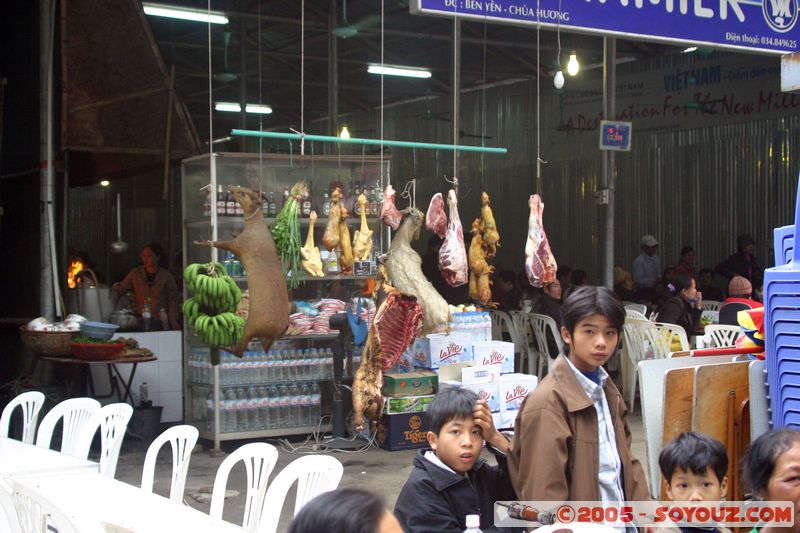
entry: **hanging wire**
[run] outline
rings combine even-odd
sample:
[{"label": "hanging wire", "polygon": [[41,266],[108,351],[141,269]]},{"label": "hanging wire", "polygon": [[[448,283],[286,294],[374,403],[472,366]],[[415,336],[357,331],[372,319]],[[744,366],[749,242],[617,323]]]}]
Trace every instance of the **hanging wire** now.
[{"label": "hanging wire", "polygon": [[[207,28],[208,54],[208,101],[209,131],[209,162],[211,166],[213,163],[213,122],[212,79],[212,64],[211,41],[211,23],[208,21]],[[210,17],[211,9],[211,0],[208,0],[207,5],[207,9]]]},{"label": "hanging wire", "polygon": [[301,0],[301,92],[301,106],[300,129],[301,141],[300,139],[301,156],[305,156],[304,134],[305,136],[304,125],[304,73],[305,51],[305,42],[304,38],[305,34],[305,0]]},{"label": "hanging wire", "polygon": [[537,95],[536,100],[536,154],[537,158],[536,167],[536,192],[541,195],[541,166],[542,160],[540,154],[541,145],[540,136],[540,126],[541,122],[540,109],[540,80],[541,76],[540,57],[540,31],[541,27],[540,16],[540,0],[537,0],[537,19],[536,38],[537,42],[536,53],[536,91]]},{"label": "hanging wire", "polygon": [[[481,146],[485,148],[486,138],[487,126],[486,113],[486,91],[487,87],[486,72],[487,35],[488,21],[488,14],[484,12],[483,44],[482,73],[482,79],[483,87],[481,97]],[[479,181],[481,190],[486,190],[484,171],[484,162],[485,154],[481,152],[480,159],[480,171]]]},{"label": "hanging wire", "polygon": [[[457,11],[457,7],[455,2],[453,2],[453,29],[454,33],[453,38],[453,106],[453,144],[457,146],[459,141],[458,134],[459,125],[458,116],[458,108],[460,85],[460,76],[458,76],[459,61],[458,50],[460,43],[460,28],[458,24]],[[458,172],[458,150],[453,150],[453,175],[456,176]]]},{"label": "hanging wire", "polygon": [[[263,105],[262,94],[262,71],[261,42],[262,35],[261,32],[261,0],[258,0],[257,5],[257,58],[258,64],[258,101],[259,105]],[[263,194],[262,180],[264,171],[263,158],[263,138],[259,138],[259,173],[258,177],[259,185],[259,197]],[[263,131],[263,114],[259,114],[259,131]],[[242,67],[244,71],[244,64]]]},{"label": "hanging wire", "polygon": [[384,138],[384,75],[383,71],[384,63],[384,51],[385,19],[385,11],[384,0],[381,0],[381,33],[380,37],[381,41],[380,45],[381,61],[382,70],[380,76],[380,169],[381,183],[383,183],[384,173],[384,148],[383,144]]}]

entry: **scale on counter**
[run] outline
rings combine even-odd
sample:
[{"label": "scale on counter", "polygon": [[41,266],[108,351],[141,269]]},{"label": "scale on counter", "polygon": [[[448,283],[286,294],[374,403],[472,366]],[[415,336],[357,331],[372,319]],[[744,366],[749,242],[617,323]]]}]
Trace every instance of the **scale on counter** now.
[{"label": "scale on counter", "polygon": [[631,151],[632,122],[627,122],[602,120],[600,124],[600,134],[599,147],[602,150]]}]

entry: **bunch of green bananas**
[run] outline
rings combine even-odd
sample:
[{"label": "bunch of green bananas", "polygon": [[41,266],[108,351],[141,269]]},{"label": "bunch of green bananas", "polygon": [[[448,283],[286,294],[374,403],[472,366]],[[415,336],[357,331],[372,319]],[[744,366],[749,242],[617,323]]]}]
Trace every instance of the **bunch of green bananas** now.
[{"label": "bunch of green bananas", "polygon": [[197,263],[188,265],[184,271],[184,282],[193,295],[183,303],[183,312],[188,322],[196,331],[199,337],[207,344],[214,347],[229,346],[237,342],[241,338],[244,320],[234,314],[242,297],[242,293],[234,280],[228,276],[224,265],[212,262],[204,264]]}]

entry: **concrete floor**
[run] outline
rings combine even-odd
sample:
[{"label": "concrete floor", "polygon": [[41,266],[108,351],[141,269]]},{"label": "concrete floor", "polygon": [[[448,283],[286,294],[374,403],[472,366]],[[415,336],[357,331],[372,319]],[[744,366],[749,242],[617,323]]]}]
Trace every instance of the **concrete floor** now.
[{"label": "concrete floor", "polygon": [[[384,500],[388,508],[393,508],[398,495],[412,468],[412,459],[417,450],[389,452],[378,448],[371,448],[362,452],[333,454],[344,464],[344,472],[340,487],[357,487],[379,494]],[[217,469],[225,455],[215,457],[199,448],[203,446],[208,447],[210,443],[201,440],[191,459],[186,485],[185,502],[193,507],[208,513],[210,495]],[[144,458],[144,451],[135,439],[125,443],[117,465],[116,478],[138,486],[141,480],[141,470]],[[244,508],[243,493],[245,471],[241,464],[234,467],[228,482],[228,490],[236,491],[225,503],[223,515],[225,519],[235,523],[241,523]],[[171,470],[171,454],[167,447],[162,449],[157,464],[155,480],[155,492],[168,496]],[[641,416],[636,416],[629,419],[633,437],[632,452],[645,465],[645,447]],[[283,510],[278,531],[285,532],[291,519],[294,495],[290,493]],[[299,455],[291,453],[278,446],[279,459],[272,476]],[[222,442],[223,451],[230,452],[249,441]],[[484,456],[492,457],[485,451]]]}]

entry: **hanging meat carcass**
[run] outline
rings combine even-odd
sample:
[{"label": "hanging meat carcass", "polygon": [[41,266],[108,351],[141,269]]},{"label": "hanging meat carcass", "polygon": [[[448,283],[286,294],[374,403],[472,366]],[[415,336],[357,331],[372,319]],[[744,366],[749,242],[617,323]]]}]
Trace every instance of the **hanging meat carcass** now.
[{"label": "hanging meat carcass", "polygon": [[347,219],[349,214],[347,210],[342,207],[339,226],[339,234],[340,238],[339,243],[340,250],[339,257],[339,263],[342,273],[351,273],[355,261],[351,241],[349,227],[347,223]]},{"label": "hanging meat carcass", "polygon": [[496,254],[496,249],[499,245],[500,237],[490,204],[489,196],[486,192],[482,192],[481,197],[482,204],[481,213],[481,233],[485,248],[487,253],[487,257],[494,257]]},{"label": "hanging meat carcass", "polygon": [[402,220],[402,215],[396,206],[395,202],[396,192],[390,184],[388,184],[383,194],[384,200],[381,205],[381,210],[380,217],[383,223],[395,230],[397,230]]},{"label": "hanging meat carcass", "polygon": [[442,239],[446,238],[447,222],[447,218],[444,209],[444,201],[441,193],[436,193],[431,199],[426,216],[426,227],[438,235]]},{"label": "hanging meat carcass", "polygon": [[555,281],[557,269],[556,261],[552,253],[543,225],[543,213],[544,205],[539,194],[530,195],[529,202],[530,211],[528,233],[525,251],[526,255],[525,268],[526,274],[531,285],[540,288],[545,284]]},{"label": "hanging meat carcass", "polygon": [[481,220],[476,218],[471,225],[472,241],[470,245],[468,254],[470,271],[469,284],[469,294],[472,299],[488,306],[494,306],[491,302],[490,274],[494,272],[494,267],[489,265],[486,259],[486,254],[484,245],[480,230]]},{"label": "hanging meat carcass", "polygon": [[450,188],[448,195],[449,219],[445,239],[439,251],[439,267],[446,282],[453,288],[468,283],[468,264],[463,232],[457,208],[457,197],[454,190]]},{"label": "hanging meat carcass", "polygon": [[386,265],[391,285],[401,292],[415,296],[424,310],[423,334],[444,330],[447,326],[449,318],[449,307],[447,303],[423,274],[421,267],[421,258],[411,246],[411,242],[418,237],[425,218],[422,212],[415,208],[410,208],[392,242],[386,261]]}]

